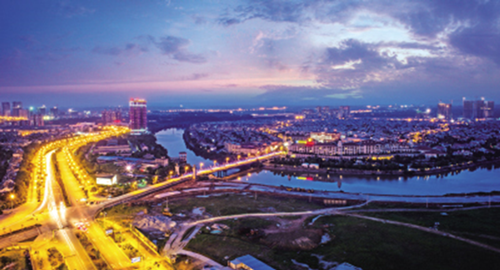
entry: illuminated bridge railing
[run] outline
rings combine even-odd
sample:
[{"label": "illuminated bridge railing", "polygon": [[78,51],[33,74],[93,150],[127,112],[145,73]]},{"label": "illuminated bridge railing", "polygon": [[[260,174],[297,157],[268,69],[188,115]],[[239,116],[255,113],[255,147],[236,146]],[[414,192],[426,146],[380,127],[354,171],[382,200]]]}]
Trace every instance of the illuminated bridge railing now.
[{"label": "illuminated bridge railing", "polygon": [[[134,191],[109,200],[103,203],[99,204],[97,212],[107,207],[111,207],[131,200],[141,198],[163,189],[168,188],[186,181],[193,178],[193,173],[191,172],[186,174],[170,179],[164,182],[153,185],[146,188]],[[286,154],[286,152],[274,152],[256,157],[246,159],[228,163],[214,167],[201,170],[196,172],[196,176],[214,173],[218,171],[222,171],[246,165],[257,161],[269,159],[278,156]]]}]

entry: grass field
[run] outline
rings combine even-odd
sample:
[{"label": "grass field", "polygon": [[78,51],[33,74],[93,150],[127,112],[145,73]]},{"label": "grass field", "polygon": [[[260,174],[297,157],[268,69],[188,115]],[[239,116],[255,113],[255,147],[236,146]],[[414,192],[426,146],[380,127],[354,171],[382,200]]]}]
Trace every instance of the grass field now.
[{"label": "grass field", "polygon": [[26,258],[24,255],[25,250],[16,250],[12,251],[4,251],[0,252],[0,269],[6,269],[19,270],[26,269],[27,267],[27,263]]},{"label": "grass field", "polygon": [[445,216],[438,212],[396,212],[374,213],[363,213],[366,215],[420,225],[426,227],[430,227],[434,226],[435,222],[439,222],[439,230],[448,232],[487,244],[498,247],[500,247],[500,208],[488,208],[484,209],[448,212]]},{"label": "grass field", "polygon": [[[203,254],[225,265],[224,257],[228,255],[230,259],[247,254],[251,254],[277,269],[297,269],[290,259],[305,263],[315,269],[322,269],[318,256],[329,262],[347,262],[365,270],[374,269],[496,269],[500,262],[499,254],[455,240],[412,229],[399,226],[340,216],[328,216],[319,218],[315,223],[313,227],[324,228],[328,231],[333,240],[312,250],[307,251],[281,250],[268,246],[257,240],[235,235],[231,233],[218,235],[200,234],[188,244],[187,249]],[[242,225],[232,224],[232,232],[239,226],[246,226],[245,221],[241,220]]]},{"label": "grass field", "polygon": [[106,212],[106,217],[110,217],[108,218],[114,217],[129,216],[133,217],[134,216],[141,211],[142,211],[149,208],[145,206],[128,206],[125,204],[122,204],[109,208],[102,212],[102,213]]},{"label": "grass field", "polygon": [[187,198],[177,199],[173,201],[169,202],[170,209],[174,214],[183,211],[190,211],[195,207],[205,207],[207,212],[214,216],[220,216],[245,213],[272,212],[280,212],[299,211],[319,209],[325,207],[321,204],[320,204],[306,200],[282,197],[276,197],[265,195],[259,195],[255,196],[250,194],[245,195],[237,194],[224,194],[217,196]]}]

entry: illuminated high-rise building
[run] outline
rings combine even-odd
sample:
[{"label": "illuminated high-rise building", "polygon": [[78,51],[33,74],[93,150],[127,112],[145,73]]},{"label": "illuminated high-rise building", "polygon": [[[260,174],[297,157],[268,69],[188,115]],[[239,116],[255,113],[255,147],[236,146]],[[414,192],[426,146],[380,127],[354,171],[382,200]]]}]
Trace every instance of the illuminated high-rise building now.
[{"label": "illuminated high-rise building", "polygon": [[130,99],[129,104],[129,113],[130,119],[129,126],[133,133],[141,133],[147,131],[147,104],[146,100],[133,98],[134,99]]},{"label": "illuminated high-rise building", "polygon": [[464,96],[463,101],[463,118],[472,119],[473,117],[473,101],[469,100],[466,100]]},{"label": "illuminated high-rise building", "polygon": [[494,116],[494,101],[485,101],[484,97],[479,100],[465,100],[465,97],[463,100],[463,107],[464,105],[463,112],[464,112],[462,117],[470,119],[493,118]]},{"label": "illuminated high-rise building", "polygon": [[440,102],[439,104],[438,102],[437,118],[442,119],[451,119],[452,113],[451,114],[452,105],[447,103],[444,103]]},{"label": "illuminated high-rise building", "polygon": [[43,116],[46,115],[47,111],[46,106],[44,105],[38,108],[38,112]]},{"label": "illuminated high-rise building", "polygon": [[22,108],[22,102],[18,101],[14,101],[13,104],[13,108]]},{"label": "illuminated high-rise building", "polygon": [[487,118],[493,118],[494,116],[494,101],[485,101],[485,104],[483,109],[484,117]]},{"label": "illuminated high-rise building", "polygon": [[11,116],[11,109],[10,102],[2,102],[2,115],[5,116]]},{"label": "illuminated high-rise building", "polygon": [[41,114],[35,114],[31,116],[32,120],[32,125],[39,127],[44,126],[44,122],[43,115]]},{"label": "illuminated high-rise building", "polygon": [[15,117],[22,117],[21,114],[25,115],[23,114],[25,113],[21,113],[22,107],[22,102],[18,101],[15,101],[11,104],[13,105],[12,108],[11,115]]},{"label": "illuminated high-rise building", "polygon": [[20,117],[28,119],[30,115],[30,111],[27,109],[19,109],[17,117]]},{"label": "illuminated high-rise building", "polygon": [[50,109],[50,114],[55,117],[58,116],[59,112],[57,107],[56,106]]},{"label": "illuminated high-rise building", "polygon": [[474,101],[473,102],[473,115],[472,117],[473,119],[484,118],[483,108],[484,106],[484,100],[476,100]]},{"label": "illuminated high-rise building", "polygon": [[117,110],[106,110],[102,112],[102,120],[104,124],[114,123],[121,122],[121,111]]}]

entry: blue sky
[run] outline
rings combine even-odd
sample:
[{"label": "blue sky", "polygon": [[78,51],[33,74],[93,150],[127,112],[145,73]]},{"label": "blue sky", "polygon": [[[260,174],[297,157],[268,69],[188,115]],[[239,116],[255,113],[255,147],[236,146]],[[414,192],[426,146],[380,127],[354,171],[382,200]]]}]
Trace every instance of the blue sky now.
[{"label": "blue sky", "polygon": [[460,102],[461,97],[483,96],[490,100],[500,100],[500,1],[449,0],[385,1],[364,0],[356,1],[334,1],[320,0],[298,1],[265,0],[247,1],[236,0],[226,1],[166,1],[154,0],[58,1],[39,0],[35,1],[2,1],[0,11],[0,87],[1,99],[22,99],[34,105],[41,103],[75,106],[125,105],[129,97],[143,97],[156,106],[210,106],[311,105],[408,104],[434,104],[440,100]]}]

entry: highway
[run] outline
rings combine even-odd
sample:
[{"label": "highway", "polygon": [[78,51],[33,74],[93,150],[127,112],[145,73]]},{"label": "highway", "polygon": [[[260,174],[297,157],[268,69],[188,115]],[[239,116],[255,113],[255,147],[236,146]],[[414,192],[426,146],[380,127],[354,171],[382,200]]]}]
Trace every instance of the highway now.
[{"label": "highway", "polygon": [[[155,185],[129,193],[93,206],[87,206],[85,202],[87,197],[83,189],[90,189],[94,183],[89,179],[89,175],[73,161],[73,152],[86,144],[128,132],[122,129],[113,129],[88,136],[78,136],[53,142],[42,147],[36,152],[34,160],[33,179],[29,189],[27,202],[0,219],[1,224],[0,233],[4,234],[37,224],[43,226],[23,233],[19,232],[8,238],[13,243],[27,235],[44,232],[34,248],[40,254],[47,254],[46,249],[55,246],[63,256],[69,269],[96,269],[92,261],[76,236],[76,223],[82,222],[87,224],[87,236],[90,241],[98,250],[108,265],[113,269],[135,269],[144,265],[133,265],[130,259],[113,239],[107,236],[101,227],[94,220],[96,213],[104,208],[148,195],[159,190],[173,186],[200,175],[204,175],[245,165],[282,154],[282,152],[276,152],[220,165],[198,171],[195,175],[191,172]],[[135,245],[144,257],[145,264],[152,265],[156,262],[166,260],[140,243],[140,240],[128,233],[127,239]],[[61,187],[56,178],[55,166],[57,166],[58,172],[63,184]],[[168,265],[162,264],[154,268],[163,269],[171,269]],[[64,193],[66,193],[69,205],[65,206]],[[55,154],[56,165],[52,162]]]},{"label": "highway", "polygon": [[58,242],[56,246],[60,252],[64,255],[67,265],[70,269],[95,269],[93,264],[86,252],[77,239],[73,231],[67,229],[68,223],[66,213],[66,209],[60,187],[55,178],[54,165],[52,162],[52,157],[56,150],[54,150],[46,155],[46,169],[47,173],[46,182],[46,187],[44,199],[40,207],[40,209],[46,208],[52,220],[57,226],[54,230],[54,234]]},{"label": "highway", "polygon": [[131,266],[129,258],[125,254],[111,238],[107,236],[95,221],[93,221],[93,216],[88,214],[86,204],[82,199],[86,198],[84,193],[78,181],[75,177],[70,168],[65,154],[60,150],[57,154],[57,160],[59,171],[64,182],[66,190],[72,205],[71,210],[66,214],[72,225],[78,222],[88,222],[89,226],[88,227],[87,234],[89,239],[98,250],[102,251],[101,254],[113,269],[123,269]]},{"label": "highway", "polygon": [[[76,142],[83,144],[104,139],[111,136],[115,136],[127,132],[123,129],[111,129],[92,136],[77,136],[70,139],[64,139],[50,143],[42,147],[36,152],[34,160],[33,178],[27,194],[27,202],[1,218],[2,227],[0,232],[4,234],[37,224],[42,224],[42,227],[18,233],[3,239],[5,243],[12,241],[12,245],[18,239],[23,239],[27,236],[45,231],[50,235],[43,244],[34,246],[34,250],[41,254],[46,254],[46,249],[55,246],[63,256],[69,269],[96,269],[92,261],[76,236],[72,225],[76,221],[86,220],[88,217],[91,221],[94,217],[88,215],[85,204],[81,201],[85,195],[64,158],[60,150]],[[130,260],[112,240],[103,234],[105,233],[93,221],[89,229],[89,238],[96,240],[94,244],[101,250],[106,251],[101,253],[105,255],[114,269],[128,269]],[[57,164],[71,207],[67,208],[65,204],[62,188],[57,182],[52,157],[57,155]],[[47,238],[45,232],[43,238]]]},{"label": "highway", "polygon": [[45,185],[43,190],[37,189],[38,183],[40,182],[44,182],[46,178],[46,172],[48,169],[46,165],[46,155],[61,144],[60,142],[53,142],[41,148],[36,152],[35,157],[32,163],[34,165],[33,174],[35,176],[30,184],[27,193],[27,202],[14,209],[9,214],[0,216],[0,233],[4,234],[12,231],[16,231],[33,225],[37,223],[38,215],[42,209],[41,204],[38,200],[38,194],[42,194],[47,191],[47,186]]},{"label": "highway", "polygon": [[[138,190],[119,196],[99,204],[91,208],[94,213],[96,213],[105,208],[120,204],[130,200],[137,199],[149,195],[153,193],[161,190],[181,183],[185,181],[193,178],[193,172],[184,174],[178,177],[171,178],[164,182],[160,183]],[[268,159],[285,154],[285,152],[273,152],[267,154],[242,160],[240,160],[215,166],[209,168],[196,171],[196,176],[206,175],[220,171],[223,171],[239,167],[244,165],[248,165],[255,162]]]},{"label": "highway", "polygon": [[[143,257],[144,263],[132,264],[130,259],[121,248],[111,237],[107,236],[102,228],[94,219],[97,213],[105,208],[143,197],[199,176],[232,169],[285,154],[284,152],[273,152],[258,156],[210,167],[169,179],[165,181],[103,202],[97,205],[88,206],[85,202],[87,198],[84,189],[89,190],[94,184],[85,170],[75,163],[73,153],[81,146],[110,137],[125,133],[123,129],[114,128],[110,130],[88,136],[79,136],[50,143],[39,150],[35,155],[33,175],[33,182],[30,186],[27,203],[15,209],[7,215],[3,215],[0,219],[0,233],[6,233],[37,224],[42,227],[18,233],[2,239],[2,243],[13,243],[35,234],[42,232],[32,248],[40,254],[47,254],[47,249],[55,246],[63,254],[65,262],[69,269],[96,269],[86,250],[77,238],[75,233],[78,229],[74,224],[82,222],[86,224],[88,239],[100,253],[110,268],[115,269],[142,269],[146,266],[152,266],[159,261],[164,263],[153,269],[172,269],[165,262],[170,263],[167,258],[163,258],[143,245],[140,239],[131,233],[124,233],[127,242],[136,247]],[[499,250],[486,245],[446,233],[437,232],[430,229],[404,223],[366,217],[355,214],[353,209],[365,205],[368,201],[363,204],[353,206],[337,208],[330,208],[311,211],[271,213],[253,213],[211,218],[183,224],[177,238],[165,247],[170,255],[181,251],[189,240],[181,241],[183,234],[188,228],[226,219],[257,217],[310,215],[345,215],[422,230],[459,240],[498,252]],[[62,187],[58,184],[54,166],[56,166],[63,183]],[[63,187],[69,203],[68,207],[64,204]],[[56,164],[52,163],[54,154],[56,158]]]}]

